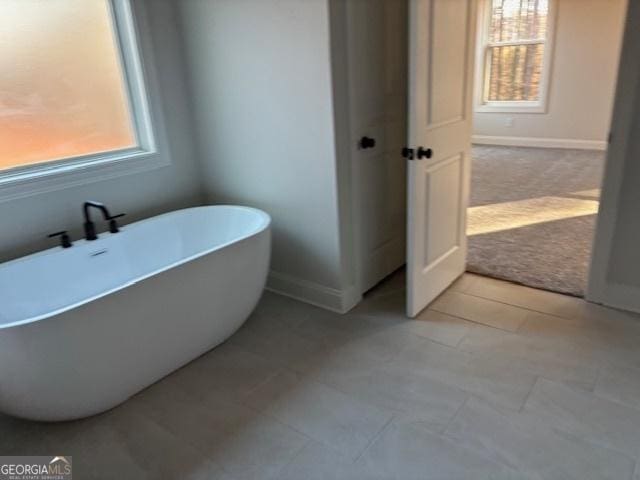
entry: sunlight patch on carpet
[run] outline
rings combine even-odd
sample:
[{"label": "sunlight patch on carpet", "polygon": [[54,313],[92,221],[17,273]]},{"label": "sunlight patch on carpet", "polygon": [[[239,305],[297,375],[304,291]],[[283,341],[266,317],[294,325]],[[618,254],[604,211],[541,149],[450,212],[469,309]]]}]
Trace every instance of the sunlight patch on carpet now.
[{"label": "sunlight patch on carpet", "polygon": [[536,198],[472,207],[468,209],[467,235],[471,236],[514,229],[536,224],[595,214],[598,210],[599,201],[553,196],[547,196]]}]

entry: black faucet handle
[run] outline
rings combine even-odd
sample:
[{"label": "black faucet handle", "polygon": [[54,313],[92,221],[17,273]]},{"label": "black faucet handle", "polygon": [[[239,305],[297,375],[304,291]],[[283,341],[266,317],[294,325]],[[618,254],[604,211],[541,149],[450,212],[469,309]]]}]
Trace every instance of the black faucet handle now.
[{"label": "black faucet handle", "polygon": [[118,233],[119,229],[118,225],[116,221],[117,218],[120,218],[126,215],[125,213],[121,213],[116,215],[110,216],[107,218],[109,221],[109,229],[110,233]]},{"label": "black faucet handle", "polygon": [[54,233],[48,235],[48,238],[54,238],[59,236],[61,240],[61,247],[64,248],[69,248],[73,245],[72,244],[70,237],[67,232],[68,231],[62,231]]}]

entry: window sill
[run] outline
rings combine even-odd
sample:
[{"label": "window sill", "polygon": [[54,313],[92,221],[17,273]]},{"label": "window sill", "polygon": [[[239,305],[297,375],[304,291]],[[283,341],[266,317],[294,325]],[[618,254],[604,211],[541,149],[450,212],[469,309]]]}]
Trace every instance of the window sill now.
[{"label": "window sill", "polygon": [[157,151],[131,150],[96,156],[86,157],[46,167],[41,164],[39,168],[30,168],[12,172],[0,173],[0,202],[7,201],[76,186],[110,179],[163,167],[170,164],[168,156],[159,154]]},{"label": "window sill", "polygon": [[546,105],[539,102],[489,102],[477,105],[474,112],[478,113],[538,113],[542,114],[547,113]]}]

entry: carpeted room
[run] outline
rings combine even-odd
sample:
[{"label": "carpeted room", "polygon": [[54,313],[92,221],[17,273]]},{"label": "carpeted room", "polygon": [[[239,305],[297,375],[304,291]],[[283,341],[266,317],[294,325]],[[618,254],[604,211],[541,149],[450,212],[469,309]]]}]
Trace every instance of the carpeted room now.
[{"label": "carpeted room", "polygon": [[[588,0],[584,2],[542,2],[547,7],[540,9],[540,2],[493,2],[495,9],[486,12],[479,29],[474,109],[471,191],[468,215],[468,271],[575,296],[585,296],[599,204],[600,186],[604,169],[626,1],[596,2]],[[521,13],[514,16],[513,7]]]},{"label": "carpeted room", "polygon": [[514,147],[474,146],[473,151],[473,170],[467,232],[469,236],[468,270],[475,273],[513,281],[534,287],[579,296],[584,295],[597,214],[604,155],[603,151]]}]

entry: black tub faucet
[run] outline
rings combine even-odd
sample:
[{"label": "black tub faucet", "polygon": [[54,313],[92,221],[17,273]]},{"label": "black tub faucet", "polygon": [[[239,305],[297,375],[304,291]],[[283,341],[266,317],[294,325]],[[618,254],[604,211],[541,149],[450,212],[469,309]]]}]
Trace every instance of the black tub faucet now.
[{"label": "black tub faucet", "polygon": [[62,231],[54,233],[53,233],[47,236],[50,238],[60,237],[60,246],[63,248],[69,248],[73,245],[70,237],[67,231]]},{"label": "black tub faucet", "polygon": [[91,220],[90,209],[95,208],[101,211],[105,220],[109,221],[109,231],[112,233],[118,233],[119,229],[117,224],[116,219],[125,215],[124,213],[112,216],[106,206],[100,202],[90,201],[86,201],[83,206],[85,238],[89,241],[97,240],[97,236],[94,222]]}]

